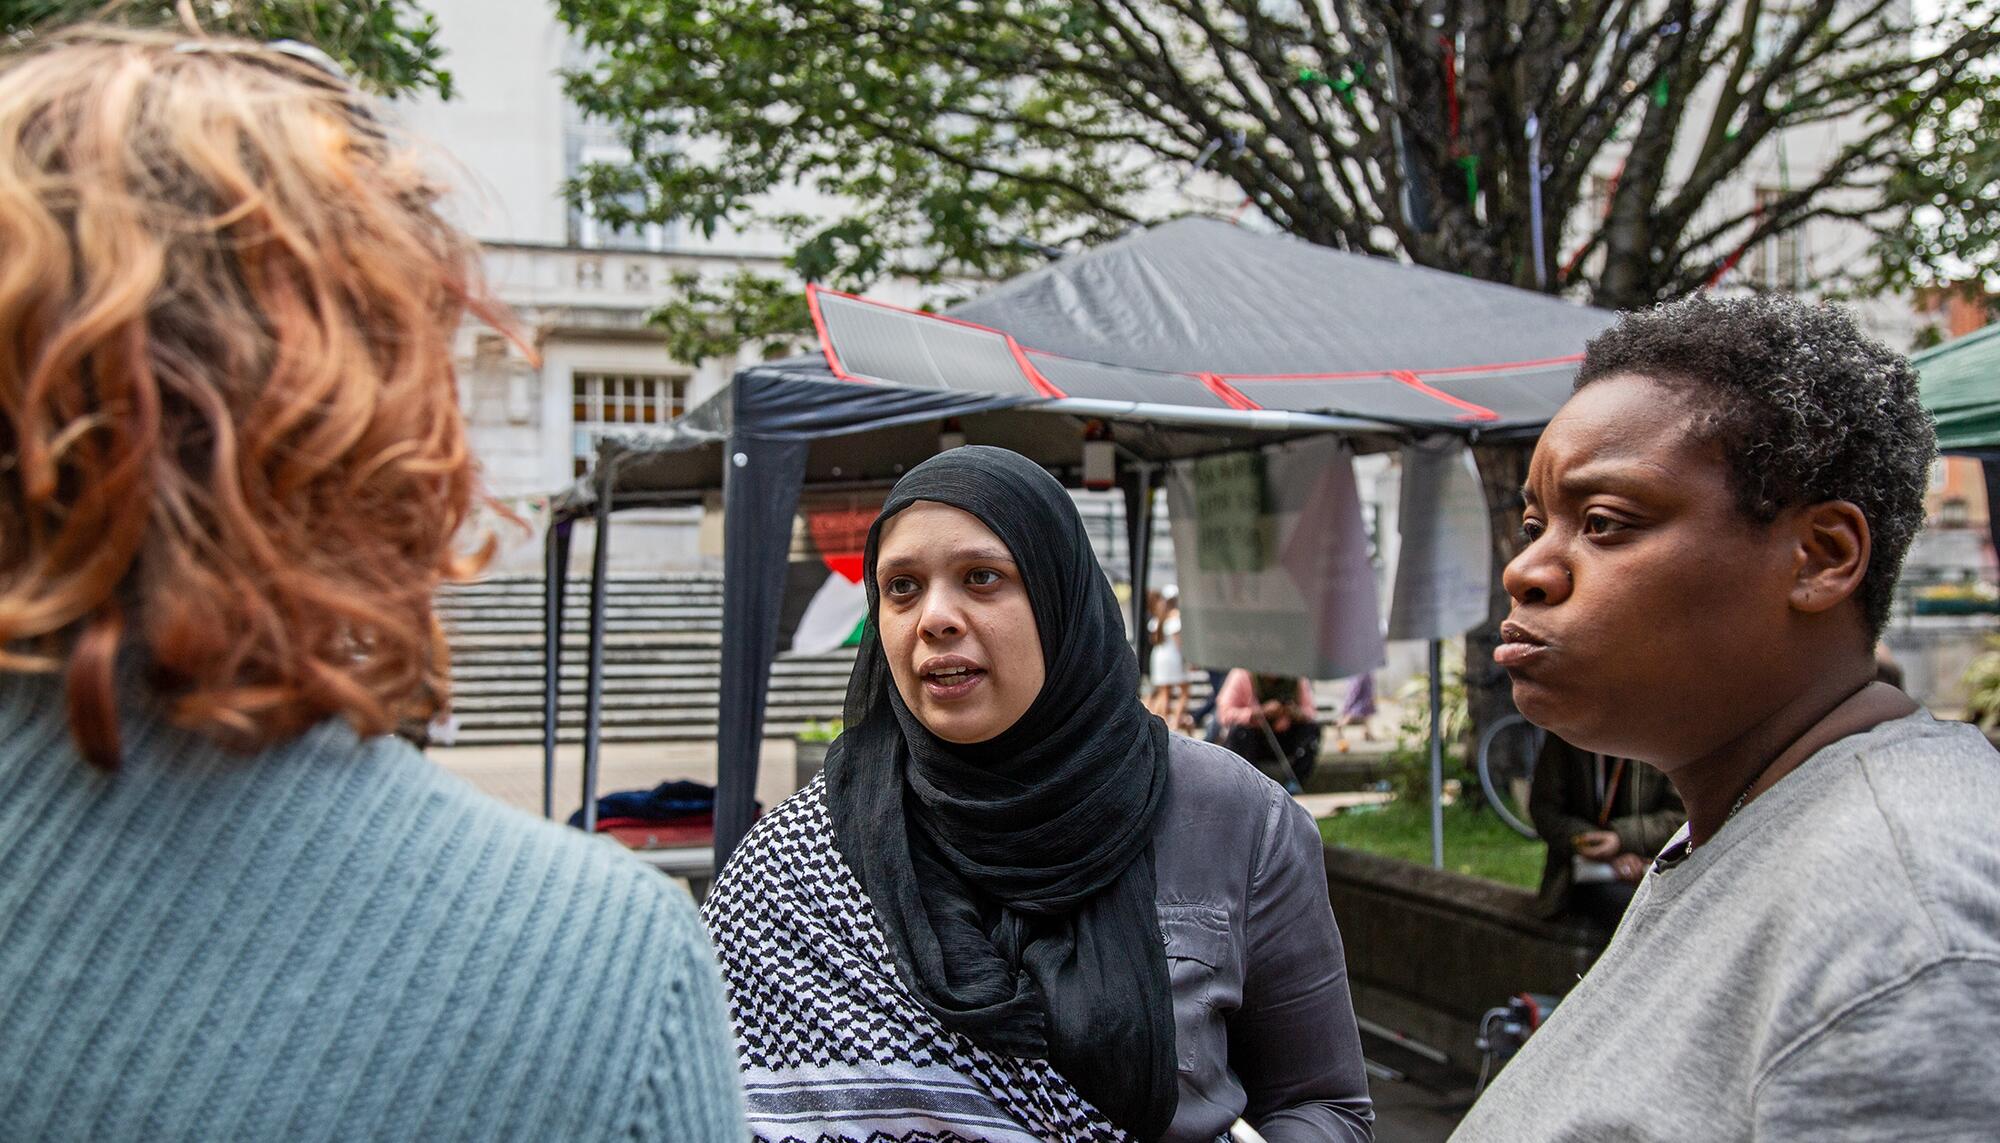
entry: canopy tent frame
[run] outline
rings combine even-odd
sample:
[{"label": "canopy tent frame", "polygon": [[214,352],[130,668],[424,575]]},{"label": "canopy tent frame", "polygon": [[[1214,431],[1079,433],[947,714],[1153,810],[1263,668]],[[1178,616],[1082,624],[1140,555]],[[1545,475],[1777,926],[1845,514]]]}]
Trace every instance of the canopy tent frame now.
[{"label": "canopy tent frame", "polygon": [[[618,474],[638,458],[719,446],[724,518],[722,684],[715,825],[715,868],[719,870],[752,823],[761,738],[786,562],[768,553],[784,551],[802,492],[886,487],[890,480],[809,480],[806,465],[812,441],[859,437],[906,425],[907,415],[837,427],[823,436],[768,436],[735,431],[719,437],[690,425],[707,407],[684,418],[680,433],[665,439],[606,436],[590,475],[555,505],[545,538],[543,787],[545,816],[553,817],[560,692],[561,636],[575,523],[587,519],[593,523],[583,726],[583,829],[593,830],[602,735],[605,602],[611,517],[618,511],[691,500],[691,491],[633,496],[619,487]],[[1117,405],[1108,419],[1100,403],[1061,400],[1019,401],[976,400],[939,410],[932,392],[902,390],[928,407],[918,424],[955,419],[977,425],[981,415],[1001,412],[1072,422],[1056,436],[1080,441],[1083,423],[1100,419],[1132,430],[1118,440],[1132,568],[1135,653],[1142,653],[1145,634],[1144,600],[1155,521],[1153,472],[1164,459],[1183,460],[1330,432],[1383,449],[1403,442],[1399,427],[1339,416],[1202,419],[1186,434],[1211,447],[1180,447],[1163,456],[1145,445],[1155,425],[1142,405]],[[741,371],[719,400],[734,404],[764,384],[791,385],[782,372],[753,368]],[[1071,487],[1081,487],[1081,458],[1056,466]],[[764,529],[737,525],[750,518],[765,522]]]},{"label": "canopy tent frame", "polygon": [[[606,555],[612,514],[628,508],[682,501],[720,485],[723,499],[723,621],[714,867],[720,869],[752,824],[756,778],[794,516],[805,488],[880,487],[935,452],[942,422],[955,420],[977,441],[1015,448],[1052,470],[1080,476],[1082,425],[1099,421],[1119,448],[1130,552],[1135,652],[1143,652],[1154,477],[1164,463],[1331,433],[1360,453],[1395,448],[1440,431],[1465,440],[1532,439],[1566,394],[1581,341],[1612,316],[1543,295],[1184,219],[1020,277],[946,315],[925,314],[813,289],[808,294],[821,344],[817,354],[740,369],[725,390],[655,436],[600,439],[594,471],[553,505],[546,543],[544,809],[552,815],[563,608],[574,522],[594,520],[584,734],[584,826],[593,826],[602,725]],[[1484,333],[1469,339],[1466,321],[1399,310],[1386,288],[1463,310]],[[1350,308],[1315,300],[1349,276],[1360,282]],[[1324,372],[1286,372],[1303,362]],[[1433,763],[1433,805],[1441,777]]]}]

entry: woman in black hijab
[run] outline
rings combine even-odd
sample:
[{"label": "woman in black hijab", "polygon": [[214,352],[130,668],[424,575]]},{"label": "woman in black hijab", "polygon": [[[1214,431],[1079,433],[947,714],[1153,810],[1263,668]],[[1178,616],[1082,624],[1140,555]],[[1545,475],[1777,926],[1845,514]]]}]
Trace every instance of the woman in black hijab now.
[{"label": "woman in black hijab", "polygon": [[847,696],[846,731],[829,753],[824,777],[759,823],[724,873],[706,909],[742,1042],[751,1121],[760,1138],[1213,1140],[1241,1116],[1272,1140],[1367,1139],[1372,1114],[1313,822],[1273,784],[1221,749],[1174,736],[1140,704],[1137,663],[1070,496],[1038,466],[1007,450],[971,446],[917,466],[893,490],[869,536],[865,562],[870,617]]}]

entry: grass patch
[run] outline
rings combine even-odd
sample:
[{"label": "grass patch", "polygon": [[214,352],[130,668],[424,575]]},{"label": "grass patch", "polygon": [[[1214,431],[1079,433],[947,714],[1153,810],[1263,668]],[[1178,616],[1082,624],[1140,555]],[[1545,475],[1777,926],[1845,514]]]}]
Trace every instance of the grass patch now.
[{"label": "grass patch", "polygon": [[[1547,847],[1540,841],[1521,837],[1491,812],[1475,811],[1461,803],[1446,806],[1443,812],[1445,869],[1533,890],[1539,883]],[[1318,822],[1325,843],[1428,865],[1431,841],[1428,806],[1397,801],[1370,812],[1347,811]]]}]

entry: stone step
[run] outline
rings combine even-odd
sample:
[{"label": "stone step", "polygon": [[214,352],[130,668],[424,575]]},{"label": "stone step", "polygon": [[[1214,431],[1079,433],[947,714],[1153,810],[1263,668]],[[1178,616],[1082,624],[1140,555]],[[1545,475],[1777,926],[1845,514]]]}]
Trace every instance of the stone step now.
[{"label": "stone step", "polygon": [[[706,690],[686,690],[670,695],[655,691],[607,692],[604,699],[604,710],[637,717],[658,717],[666,721],[685,721],[684,712],[691,711],[713,719],[719,702],[719,689],[711,682]],[[540,720],[543,696],[538,692],[531,695],[454,695],[454,711],[463,715],[476,709],[492,716]],[[835,685],[805,689],[771,689],[767,698],[767,707],[810,712],[823,706],[836,713],[845,696],[845,682]],[[560,697],[563,714],[583,710],[585,696],[582,688],[565,689]]]},{"label": "stone step", "polygon": [[[706,724],[671,725],[607,726],[601,729],[600,736],[603,742],[714,742],[718,735],[718,728],[711,722]],[[542,744],[541,730],[538,725],[531,732],[515,728],[486,729],[466,728],[461,731],[454,746],[538,746]],[[805,719],[790,722],[768,721],[764,732],[771,737],[786,737],[797,734],[809,724]],[[558,735],[559,744],[571,746],[582,742],[583,736],[580,726],[560,728]],[[451,749],[439,746],[432,749]]]},{"label": "stone step", "polygon": [[[661,654],[682,655],[704,651],[718,655],[722,641],[718,631],[629,633],[611,630],[606,633],[605,646],[607,655]],[[455,655],[462,651],[465,657],[493,656],[530,657],[539,662],[543,652],[542,638],[538,629],[532,635],[514,634],[474,635],[457,634],[452,640]],[[587,633],[580,629],[564,631],[562,646],[563,658],[582,654],[588,650]]]},{"label": "stone step", "polygon": [[[606,660],[604,679],[669,679],[714,678],[719,670],[719,660],[642,660],[621,662]],[[484,685],[504,685],[524,680],[540,685],[543,677],[543,666],[538,655],[533,661],[454,664],[453,679],[459,682],[474,682]],[[788,681],[838,677],[843,679],[851,673],[851,660],[814,660],[804,663],[775,663],[772,673],[773,686]],[[565,656],[559,674],[565,685],[587,678],[587,663]]]},{"label": "stone step", "polygon": [[[704,695],[711,702],[720,689],[717,675],[687,676],[668,678],[625,678],[604,680],[602,692],[610,703],[649,701],[664,704],[702,701]],[[539,707],[544,690],[540,679],[518,679],[468,686],[454,680],[455,705],[463,709],[468,702],[479,701],[494,705],[509,703]],[[795,703],[828,693],[844,693],[850,676],[843,674],[804,679],[772,680],[769,690],[773,698]],[[574,695],[580,702],[587,686],[584,679],[563,679],[560,694],[565,703]]]},{"label": "stone step", "polygon": [[[602,734],[607,741],[697,740],[714,738],[720,687],[722,577],[714,572],[670,575],[613,575],[606,580]],[[539,743],[542,738],[545,588],[539,576],[509,576],[446,588],[439,595],[439,610],[453,649],[454,710],[462,724],[459,741],[467,745]],[[839,716],[852,666],[852,651],[823,656],[778,659],[773,665],[766,734],[784,735]],[[564,593],[558,736],[564,743],[580,740],[588,672],[589,582],[573,576]]]}]

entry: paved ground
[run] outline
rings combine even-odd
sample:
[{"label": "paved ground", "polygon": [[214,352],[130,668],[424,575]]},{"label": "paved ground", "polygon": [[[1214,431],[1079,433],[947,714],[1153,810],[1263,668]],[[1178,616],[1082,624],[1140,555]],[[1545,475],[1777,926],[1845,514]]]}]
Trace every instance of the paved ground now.
[{"label": "paved ground", "polygon": [[[669,743],[606,743],[601,749],[599,793],[650,787],[674,778],[714,783],[716,777],[715,746],[709,742],[677,742]],[[433,747],[429,756],[440,765],[468,780],[490,795],[537,814],[542,811],[543,757],[539,746]],[[757,796],[767,810],[795,791],[793,745],[790,739],[766,739],[762,749]],[[556,817],[565,819],[581,805],[581,746],[559,746],[556,780]],[[1362,772],[1380,764],[1386,751],[1374,744],[1345,756],[1326,752],[1312,789],[1350,784],[1342,780],[1342,771]],[[1349,805],[1386,799],[1386,795],[1370,792],[1305,793],[1298,799],[1317,818]]]},{"label": "paved ground", "polygon": [[[607,743],[601,749],[598,792],[651,788],[667,780],[684,779],[714,784],[716,777],[715,745],[711,742]],[[543,756],[540,746],[433,747],[429,757],[446,769],[462,777],[492,796],[539,815],[543,809]],[[768,810],[795,791],[793,746],[789,739],[766,739],[762,749],[756,797]],[[581,806],[581,746],[559,746],[556,779],[555,817],[563,821]]]},{"label": "paved ground", "polygon": [[1370,1064],[1370,1087],[1377,1114],[1375,1137],[1378,1143],[1444,1143],[1470,1105],[1475,1077],[1453,1071],[1416,1054],[1407,1048],[1363,1031],[1363,1051]]},{"label": "paved ground", "polygon": [[1371,1094],[1374,1099],[1377,1117],[1374,1137],[1377,1143],[1444,1143],[1470,1104],[1463,1098],[1439,1094],[1406,1082],[1371,1081]]}]

